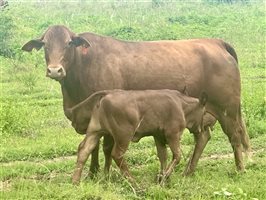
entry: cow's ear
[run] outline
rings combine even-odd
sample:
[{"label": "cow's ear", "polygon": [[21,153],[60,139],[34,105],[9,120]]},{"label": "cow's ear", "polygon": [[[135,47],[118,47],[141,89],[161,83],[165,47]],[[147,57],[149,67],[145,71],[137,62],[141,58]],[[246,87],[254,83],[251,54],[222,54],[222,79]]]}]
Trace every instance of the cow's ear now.
[{"label": "cow's ear", "polygon": [[207,102],[208,98],[208,95],[204,92],[203,91],[200,97],[200,104],[203,106],[205,106]]},{"label": "cow's ear", "polygon": [[32,49],[36,49],[37,51],[43,47],[44,43],[41,39],[33,39],[35,40],[30,40],[30,41],[23,45],[22,50],[29,52],[33,51],[32,50]]},{"label": "cow's ear", "polygon": [[89,47],[91,46],[90,42],[85,38],[80,36],[73,36],[72,39],[73,40],[69,43],[75,45],[76,47],[80,46]]}]

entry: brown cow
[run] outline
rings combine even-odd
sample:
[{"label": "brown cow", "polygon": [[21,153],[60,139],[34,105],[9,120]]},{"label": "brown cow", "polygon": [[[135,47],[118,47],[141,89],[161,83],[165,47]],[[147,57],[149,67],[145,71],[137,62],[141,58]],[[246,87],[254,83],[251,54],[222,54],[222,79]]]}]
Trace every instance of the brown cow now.
[{"label": "brown cow", "polygon": [[[170,176],[174,168],[179,162],[181,157],[180,148],[180,139],[183,131],[186,127],[193,133],[201,132],[203,125],[203,116],[205,112],[204,106],[208,97],[203,93],[201,100],[191,97],[186,96],[177,91],[171,90],[146,90],[140,91],[110,90],[97,92],[92,95],[87,99],[66,112],[67,117],[72,121],[72,126],[79,132],[86,132],[86,136],[79,146],[77,163],[75,171],[73,175],[73,183],[78,183],[80,179],[83,167],[88,157],[99,141],[100,137],[106,134],[111,135],[114,140],[114,146],[112,150],[112,156],[123,175],[131,180],[133,179],[129,172],[126,162],[123,157],[129,145],[130,141],[137,142],[144,136],[153,136],[156,144],[158,156],[161,164],[160,178],[159,181],[161,183]],[[173,154],[173,161],[167,166],[166,142],[168,144]]]},{"label": "brown cow", "polygon": [[[169,41],[131,42],[123,41],[90,33],[86,33],[76,34],[72,32],[65,26],[52,26],[38,39],[31,40],[24,45],[22,49],[30,52],[34,48],[38,50],[44,46],[45,58],[47,66],[47,76],[60,82],[63,95],[63,105],[65,110],[81,102],[94,92],[109,89],[141,90],[148,89],[165,89],[182,90],[185,86],[190,96],[197,97],[204,91],[208,94],[209,100],[206,106],[207,111],[219,121],[223,130],[227,135],[234,151],[236,165],[238,170],[244,170],[242,151],[242,145],[245,150],[250,150],[249,139],[241,114],[240,97],[241,92],[240,83],[240,75],[237,60],[237,56],[233,48],[224,41],[216,39],[197,39],[191,40]],[[184,173],[189,174],[194,171],[200,156],[210,137],[209,129],[205,129],[208,131],[199,134],[195,137],[196,143],[193,154]],[[99,168],[98,159],[98,144],[92,155],[92,162],[90,171],[94,172]],[[110,157],[112,143],[110,138],[105,137],[104,142],[104,150],[106,158]]]}]

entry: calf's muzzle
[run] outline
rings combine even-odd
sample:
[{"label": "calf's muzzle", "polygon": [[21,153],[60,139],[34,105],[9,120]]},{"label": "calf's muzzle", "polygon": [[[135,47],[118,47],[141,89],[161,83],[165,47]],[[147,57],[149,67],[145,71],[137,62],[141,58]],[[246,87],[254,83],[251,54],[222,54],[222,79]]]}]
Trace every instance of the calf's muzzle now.
[{"label": "calf's muzzle", "polygon": [[53,79],[59,80],[65,77],[66,75],[65,68],[64,70],[63,66],[48,66],[47,69],[47,77],[49,77]]}]

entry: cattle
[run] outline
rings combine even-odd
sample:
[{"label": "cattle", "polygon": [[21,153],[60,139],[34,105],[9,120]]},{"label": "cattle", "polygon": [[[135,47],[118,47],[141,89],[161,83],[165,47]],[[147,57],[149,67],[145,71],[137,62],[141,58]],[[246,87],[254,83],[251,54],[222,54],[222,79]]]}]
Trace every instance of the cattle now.
[{"label": "cattle", "polygon": [[[240,75],[237,56],[235,50],[227,43],[218,39],[201,39],[162,41],[148,41],[134,42],[118,40],[111,37],[103,36],[88,32],[77,34],[73,32],[67,27],[60,25],[55,25],[49,27],[40,38],[31,40],[22,47],[22,50],[30,52],[34,49],[38,50],[43,47],[47,66],[47,76],[57,81],[61,84],[61,88],[63,96],[63,106],[64,110],[70,108],[84,100],[93,93],[100,90],[117,89],[131,90],[162,89],[182,90],[186,87],[189,95],[193,97],[198,98],[202,91],[205,91],[209,99],[206,106],[207,113],[212,116],[212,120],[218,119],[224,132],[228,137],[234,152],[236,166],[239,171],[243,171],[244,169],[242,150],[250,151],[250,146],[249,139],[241,113],[241,94]],[[197,134],[195,138],[196,144],[193,152],[184,174],[188,175],[194,172],[197,163],[206,145],[210,138],[210,132],[208,127],[205,132]],[[98,144],[92,154],[92,160],[90,168],[90,173],[94,173],[99,169],[98,154],[99,145]],[[104,139],[104,154],[108,157],[111,152],[112,146],[112,139],[106,136]]]},{"label": "cattle", "polygon": [[[177,91],[171,90],[142,90],[140,91],[110,90],[97,92],[93,94],[83,102],[66,111],[66,115],[72,122],[72,126],[80,133],[86,132],[86,136],[79,146],[78,151],[78,157],[76,167],[73,176],[73,183],[76,184],[79,182],[84,165],[88,157],[99,141],[100,137],[107,134],[111,136],[114,140],[114,145],[112,151],[112,157],[120,169],[122,174],[126,176],[129,180],[133,181],[133,178],[128,169],[124,156],[125,153],[128,148],[130,141],[137,142],[143,137],[148,136],[153,136],[156,144],[158,155],[161,165],[161,169],[158,182],[163,183],[165,179],[169,177],[172,172],[181,159],[180,146],[180,140],[183,130],[187,127],[192,133],[196,134],[202,130],[203,126],[203,116],[205,112],[205,106],[207,98],[204,92],[199,100],[195,98],[186,96]],[[168,144],[172,152],[173,156],[172,162],[167,166],[166,144]]]}]

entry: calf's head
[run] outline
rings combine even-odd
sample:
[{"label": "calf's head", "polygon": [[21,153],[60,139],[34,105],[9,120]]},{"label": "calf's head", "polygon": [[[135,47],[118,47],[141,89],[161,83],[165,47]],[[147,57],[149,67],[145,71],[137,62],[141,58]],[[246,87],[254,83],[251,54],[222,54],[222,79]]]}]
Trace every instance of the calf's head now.
[{"label": "calf's head", "polygon": [[186,117],[187,124],[187,128],[193,133],[197,133],[203,131],[204,128],[203,117],[206,113],[205,106],[208,98],[206,93],[203,92],[201,95],[201,96],[198,103],[195,104],[197,105],[193,105]]},{"label": "calf's head", "polygon": [[68,27],[58,25],[49,27],[47,31],[43,34],[41,38],[37,39],[30,40],[30,41],[23,45],[22,50],[30,52],[34,49],[38,50],[44,48],[45,57],[47,68],[47,76],[51,78],[59,81],[63,79],[67,74],[68,70],[75,60],[76,48],[82,46],[87,49],[90,45],[89,41],[86,38],[76,35],[67,28]]}]

